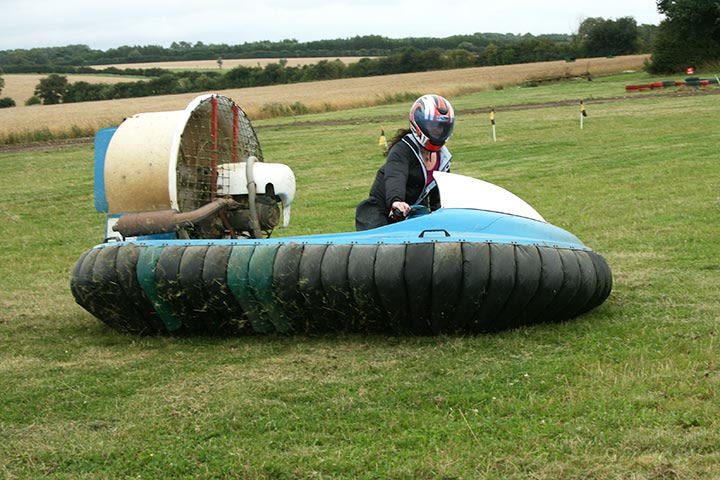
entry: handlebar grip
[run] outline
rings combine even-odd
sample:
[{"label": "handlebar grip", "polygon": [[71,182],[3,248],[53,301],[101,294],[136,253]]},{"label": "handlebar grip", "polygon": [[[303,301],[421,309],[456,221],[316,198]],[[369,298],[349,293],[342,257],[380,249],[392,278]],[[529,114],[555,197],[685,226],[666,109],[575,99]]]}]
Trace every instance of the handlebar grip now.
[{"label": "handlebar grip", "polygon": [[393,208],[389,214],[389,218],[394,222],[398,222],[403,220],[406,218],[402,211],[398,208]]},{"label": "handlebar grip", "polygon": [[425,234],[428,233],[443,233],[445,237],[449,237],[452,235],[446,230],[441,228],[439,229],[428,229],[424,230],[420,233],[418,238],[425,238]]}]

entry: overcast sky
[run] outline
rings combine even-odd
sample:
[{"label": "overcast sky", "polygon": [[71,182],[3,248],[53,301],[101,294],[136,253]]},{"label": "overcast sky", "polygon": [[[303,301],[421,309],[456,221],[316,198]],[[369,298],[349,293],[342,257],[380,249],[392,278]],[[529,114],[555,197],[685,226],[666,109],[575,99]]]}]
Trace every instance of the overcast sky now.
[{"label": "overcast sky", "polygon": [[0,0],[0,50],[80,44],[103,50],[124,45],[155,45],[168,46],[174,41],[235,44],[263,40],[295,39],[301,41],[343,38],[373,34],[392,38],[415,37],[443,37],[480,32],[525,34],[573,33],[584,18],[593,17],[612,19],[631,16],[640,24],[657,24],[664,18],[657,13],[655,0],[346,0],[217,0],[201,2],[190,2],[179,0]]}]

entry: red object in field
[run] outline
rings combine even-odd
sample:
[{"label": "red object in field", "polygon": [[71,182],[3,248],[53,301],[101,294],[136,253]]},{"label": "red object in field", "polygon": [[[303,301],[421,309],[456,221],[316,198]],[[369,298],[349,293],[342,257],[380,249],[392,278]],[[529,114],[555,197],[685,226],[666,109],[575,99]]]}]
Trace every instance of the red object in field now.
[{"label": "red object in field", "polygon": [[694,67],[688,67],[687,70],[687,75],[693,75],[695,74],[695,70]]},{"label": "red object in field", "polygon": [[655,88],[661,88],[653,86],[656,84],[638,84],[636,85],[627,85],[625,88],[626,91],[640,91],[649,90]]},{"label": "red object in field", "polygon": [[218,101],[216,95],[211,98],[211,136],[212,140],[211,161],[211,172],[210,195],[211,202],[216,199],[217,189],[217,165],[219,141],[218,132]]}]

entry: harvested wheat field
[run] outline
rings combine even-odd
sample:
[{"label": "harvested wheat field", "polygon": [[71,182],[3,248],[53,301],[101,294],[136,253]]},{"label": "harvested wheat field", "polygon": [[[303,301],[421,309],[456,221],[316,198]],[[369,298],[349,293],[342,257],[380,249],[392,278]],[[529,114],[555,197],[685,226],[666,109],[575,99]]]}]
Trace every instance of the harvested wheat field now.
[{"label": "harvested wheat field", "polygon": [[[119,69],[132,68],[146,69],[153,68],[159,68],[175,70],[189,70],[200,69],[205,70],[214,69],[218,69],[218,65],[217,60],[194,60],[190,61],[159,62],[139,63],[133,63],[102,65],[94,65],[93,68],[100,69],[114,67]],[[287,66],[293,67],[318,63],[324,60],[330,61],[339,60],[346,64],[354,63],[365,57],[299,57],[297,58],[286,58]],[[271,63],[278,63],[279,58],[254,58],[250,59],[222,59],[222,65],[223,69],[230,69],[239,66],[253,67],[256,66],[264,66]]]},{"label": "harvested wheat field", "polygon": [[[4,74],[5,85],[2,91],[2,97],[10,97],[19,105],[23,105],[27,99],[34,95],[34,91],[41,79],[46,78],[48,74]],[[91,68],[100,69],[114,67],[119,69],[132,68],[142,69],[157,68],[176,70],[218,70],[217,60],[197,60],[191,61],[140,63],[135,63],[104,65],[95,65]],[[64,75],[70,83],[79,82],[97,83],[106,84],[148,79],[144,77],[139,77],[115,75]],[[363,57],[305,57],[287,59],[287,66],[297,66],[313,64],[325,60],[332,61],[337,59],[346,64],[357,62]],[[241,65],[251,67],[265,65],[278,62],[278,58],[259,58],[255,59],[231,59],[223,60],[223,69],[230,69]]]},{"label": "harvested wheat field", "polygon": [[[648,55],[635,55],[612,58],[583,59],[571,63],[560,61],[490,67],[483,67],[314,82],[286,85],[225,90],[217,92],[236,100],[252,119],[262,118],[263,106],[301,104],[311,111],[369,106],[382,102],[386,97],[407,93],[423,94],[430,91],[447,96],[455,96],[494,88],[515,85],[531,80],[580,76],[589,74],[594,76],[641,69]],[[94,129],[116,125],[126,117],[143,112],[182,110],[199,92],[185,94],[30,107],[22,106],[0,110],[0,134],[5,135],[47,129],[53,132],[63,132],[73,128]]]}]

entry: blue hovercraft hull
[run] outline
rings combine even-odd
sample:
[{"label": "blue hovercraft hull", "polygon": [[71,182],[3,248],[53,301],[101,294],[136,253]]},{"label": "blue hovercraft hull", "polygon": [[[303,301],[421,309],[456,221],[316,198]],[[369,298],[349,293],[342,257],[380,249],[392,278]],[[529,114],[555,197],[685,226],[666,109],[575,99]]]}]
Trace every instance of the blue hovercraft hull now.
[{"label": "blue hovercraft hull", "polygon": [[145,240],[105,243],[84,253],[74,267],[70,286],[77,303],[114,329],[134,334],[201,333],[228,335],[259,333],[297,333],[331,331],[426,334],[490,332],[528,324],[568,320],[603,303],[612,289],[612,275],[606,261],[567,231],[547,223],[518,216],[480,210],[454,208],[442,210],[369,231],[250,240]]}]

